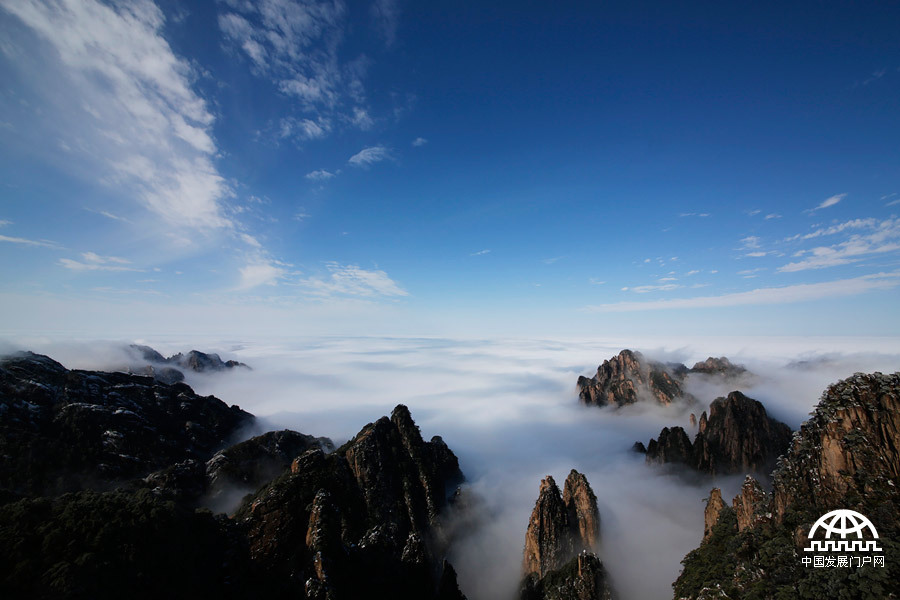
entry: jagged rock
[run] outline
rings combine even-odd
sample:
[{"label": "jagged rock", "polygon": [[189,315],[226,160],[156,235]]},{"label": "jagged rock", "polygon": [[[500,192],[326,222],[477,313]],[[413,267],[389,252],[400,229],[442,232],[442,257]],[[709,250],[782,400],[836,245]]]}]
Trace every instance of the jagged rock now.
[{"label": "jagged rock", "polygon": [[247,492],[255,490],[289,468],[293,460],[311,448],[320,448],[329,452],[334,450],[334,445],[329,438],[318,438],[289,430],[270,432],[257,436],[218,452],[207,462],[205,472],[208,483],[208,492],[212,498],[231,488],[240,488]]},{"label": "jagged rock", "polygon": [[729,377],[736,377],[741,375],[747,373],[747,369],[741,365],[734,365],[727,357],[718,357],[720,358],[709,357],[704,361],[696,363],[689,371],[693,373],[698,373],[722,375]]},{"label": "jagged rock", "polygon": [[221,371],[238,367],[250,368],[245,364],[234,360],[222,361],[218,354],[209,354],[192,350],[185,355],[178,353],[166,359],[166,363],[176,364],[184,368],[197,372]]},{"label": "jagged rock", "polygon": [[697,419],[695,414],[690,412],[689,421],[691,427],[696,427],[697,425]]},{"label": "jagged rock", "polygon": [[599,530],[600,520],[596,498],[585,476],[573,469],[567,477],[562,496],[551,475],[542,480],[537,501],[527,528],[523,562],[524,577],[520,595],[523,600],[563,599],[590,600],[612,597],[601,561],[594,553],[599,542]]},{"label": "jagged rock", "polygon": [[132,344],[127,347],[128,354],[132,357],[132,364],[122,370],[131,373],[140,374],[152,377],[163,383],[176,383],[184,380],[184,373],[176,367],[197,372],[223,371],[237,367],[250,368],[248,365],[234,360],[222,361],[218,354],[209,354],[193,350],[186,354],[178,353],[167,358],[152,348],[145,345]]},{"label": "jagged rock", "polygon": [[236,406],[229,406],[214,397],[200,397],[186,384],[164,385],[147,377],[118,373],[69,370],[48,357],[24,352],[0,360],[0,457],[0,487],[22,495],[50,495],[81,489],[105,489],[183,461],[192,460],[205,462],[254,418]]},{"label": "jagged rock", "polygon": [[622,406],[644,400],[650,400],[666,405],[685,396],[681,383],[681,377],[672,374],[671,369],[662,363],[647,360],[638,352],[623,350],[617,356],[605,361],[598,367],[596,375],[591,378],[580,376],[577,383],[581,402],[587,405],[608,406]]},{"label": "jagged rock", "polygon": [[[848,598],[891,598],[900,596],[900,548],[894,540],[900,538],[900,373],[889,374],[857,374],[827,388],[811,417],[793,437],[789,451],[780,458],[773,474],[773,493],[768,495],[756,481],[748,477],[732,506],[723,508],[710,536],[683,559],[684,569],[674,585],[676,598],[699,599],[706,589],[720,590],[730,597],[796,597],[799,589],[807,598],[833,597],[836,590]],[[833,509],[851,509],[869,518],[882,541],[883,568],[854,565],[841,569],[805,567],[800,560],[814,521]]]},{"label": "jagged rock", "polygon": [[711,474],[726,474],[750,471],[766,474],[774,467],[777,457],[789,448],[792,433],[788,426],[768,416],[762,404],[736,391],[723,398],[718,398],[711,403],[708,419],[705,410],[701,415],[698,431],[692,443],[681,427],[663,428],[658,441],[651,439],[647,447],[647,463],[674,463],[685,464],[701,472]]},{"label": "jagged rock", "polygon": [[637,441],[633,444],[632,449],[632,451],[638,453],[642,454],[646,454],[647,453],[647,449],[643,443],[639,441]]},{"label": "jagged rock", "polygon": [[560,491],[551,475],[549,475],[541,481],[538,498],[532,513],[526,533],[523,566],[525,574],[536,573],[541,577],[553,570],[558,568],[574,554],[572,534],[566,505],[563,501]]},{"label": "jagged rock", "polygon": [[743,483],[741,492],[733,500],[732,506],[736,516],[738,531],[744,531],[770,518],[771,514],[766,512],[769,499],[768,495],[757,480],[748,475]]},{"label": "jagged rock", "polygon": [[720,515],[722,511],[726,506],[722,498],[720,488],[713,488],[707,501],[704,513],[704,530],[703,541],[708,540],[712,534],[713,527],[717,524]]},{"label": "jagged rock", "polygon": [[693,454],[691,442],[683,428],[677,426],[670,428],[666,427],[661,430],[658,441],[652,438],[647,446],[646,459],[647,463],[668,463],[691,464]]},{"label": "jagged rock", "polygon": [[309,589],[336,599],[367,597],[420,598],[453,598],[449,583],[456,575],[441,565],[445,546],[440,521],[450,493],[462,479],[456,457],[439,437],[425,443],[406,406],[399,406],[387,417],[367,425],[348,443],[326,456],[320,448],[312,448],[294,460],[289,471],[248,499],[235,516],[249,532],[251,559],[275,579],[304,581]]}]

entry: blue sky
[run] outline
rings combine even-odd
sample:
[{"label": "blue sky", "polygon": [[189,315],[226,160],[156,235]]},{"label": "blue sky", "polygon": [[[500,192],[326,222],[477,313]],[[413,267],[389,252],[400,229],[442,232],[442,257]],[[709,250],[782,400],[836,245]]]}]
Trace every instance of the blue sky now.
[{"label": "blue sky", "polygon": [[136,336],[177,332],[221,334],[522,335],[687,334],[900,335],[900,155],[900,56],[896,31],[900,7],[886,3],[589,3],[566,9],[538,2],[305,2],[286,0],[195,2],[0,1],[0,332]]}]

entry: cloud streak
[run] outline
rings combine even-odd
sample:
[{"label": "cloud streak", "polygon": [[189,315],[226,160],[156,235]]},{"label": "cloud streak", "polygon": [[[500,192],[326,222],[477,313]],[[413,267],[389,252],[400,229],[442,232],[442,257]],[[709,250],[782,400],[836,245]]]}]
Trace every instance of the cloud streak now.
[{"label": "cloud streak", "polygon": [[588,306],[584,308],[589,312],[599,312],[606,313],[663,310],[730,307],[739,306],[785,304],[856,295],[878,290],[895,289],[900,283],[900,272],[873,274],[855,278],[810,284],[802,284],[780,287],[760,288],[749,291],[714,296],[635,302],[623,302]]},{"label": "cloud streak", "polygon": [[348,160],[349,164],[359,167],[364,167],[392,158],[390,149],[381,145],[377,146],[369,147],[363,149]]}]

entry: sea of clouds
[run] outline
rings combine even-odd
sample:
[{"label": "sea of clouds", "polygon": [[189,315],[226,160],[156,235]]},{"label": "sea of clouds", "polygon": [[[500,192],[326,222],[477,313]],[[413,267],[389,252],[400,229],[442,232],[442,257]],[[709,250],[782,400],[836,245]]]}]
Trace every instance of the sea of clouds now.
[{"label": "sea of clouds", "polygon": [[[892,338],[741,338],[597,340],[464,340],[425,338],[314,338],[298,340],[243,341],[154,339],[98,342],[61,342],[37,338],[3,342],[0,352],[26,348],[49,355],[70,368],[113,369],[127,363],[126,343],[147,343],[166,355],[195,348],[247,363],[252,369],[209,374],[186,373],[188,382],[200,394],[212,394],[260,417],[256,431],[289,428],[342,442],[401,402],[409,407],[425,438],[440,434],[455,453],[484,517],[460,525],[450,559],[458,570],[461,588],[471,600],[514,598],[519,581],[525,532],[542,477],[552,475],[560,486],[572,467],[586,474],[598,498],[602,527],[601,556],[622,599],[669,598],[684,555],[699,544],[703,528],[703,502],[713,485],[720,486],[727,501],[738,492],[743,475],[713,479],[686,476],[668,469],[648,466],[630,447],[637,440],[645,443],[665,426],[682,425],[690,432],[687,414],[705,409],[713,399],[737,388],[764,403],[769,413],[797,429],[829,384],[857,372],[900,370],[900,342]],[[689,376],[687,388],[701,403],[693,408],[636,406],[617,411],[579,405],[575,384],[579,375],[593,376],[599,363],[627,347],[642,351],[648,358],[692,364],[709,356],[727,356],[754,373],[736,383]]]}]

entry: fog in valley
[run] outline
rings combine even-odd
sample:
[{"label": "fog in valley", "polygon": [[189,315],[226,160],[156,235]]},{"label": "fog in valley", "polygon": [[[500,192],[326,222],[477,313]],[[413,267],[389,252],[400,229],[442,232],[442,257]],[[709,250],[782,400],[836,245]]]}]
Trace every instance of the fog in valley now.
[{"label": "fog in valley", "polygon": [[[744,475],[714,479],[645,464],[643,456],[630,450],[635,440],[645,443],[665,426],[680,425],[693,437],[688,415],[706,410],[711,400],[737,389],[762,402],[769,413],[797,430],[828,385],[857,371],[893,372],[900,367],[896,346],[888,339],[789,339],[607,340],[594,341],[401,339],[381,338],[318,338],[292,341],[252,342],[209,340],[141,340],[166,355],[194,348],[246,363],[252,368],[205,374],[186,372],[187,382],[200,394],[212,394],[258,416],[257,429],[246,436],[281,427],[332,438],[338,445],[400,403],[408,405],[425,438],[440,434],[458,457],[477,515],[449,516],[455,541],[449,558],[458,571],[461,589],[472,600],[514,597],[520,579],[524,536],[542,477],[552,475],[560,486],[571,468],[585,473],[598,498],[602,531],[601,557],[621,598],[669,598],[684,555],[699,544],[703,531],[703,500],[713,485],[721,487],[727,503],[738,491]],[[625,348],[640,350],[647,358],[690,365],[709,356],[726,356],[751,372],[737,380],[726,381],[701,375],[688,375],[685,388],[698,399],[698,405],[662,407],[647,403],[616,410],[581,406],[575,384],[579,375],[593,376],[599,363]],[[131,341],[53,343],[40,339],[8,341],[0,350],[28,349],[49,355],[69,368],[126,369],[134,358],[122,349]]]}]

